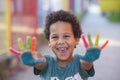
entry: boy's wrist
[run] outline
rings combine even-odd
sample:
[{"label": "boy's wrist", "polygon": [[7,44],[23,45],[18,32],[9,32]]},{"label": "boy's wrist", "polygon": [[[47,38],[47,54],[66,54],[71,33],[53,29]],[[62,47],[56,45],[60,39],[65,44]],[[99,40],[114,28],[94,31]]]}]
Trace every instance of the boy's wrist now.
[{"label": "boy's wrist", "polygon": [[82,66],[86,71],[90,71],[90,70],[93,66],[93,62],[87,62],[81,59],[80,61]]}]

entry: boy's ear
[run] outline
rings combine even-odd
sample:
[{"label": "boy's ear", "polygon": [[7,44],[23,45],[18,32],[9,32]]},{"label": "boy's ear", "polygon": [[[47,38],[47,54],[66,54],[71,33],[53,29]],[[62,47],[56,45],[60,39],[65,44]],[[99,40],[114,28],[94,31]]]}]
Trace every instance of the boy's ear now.
[{"label": "boy's ear", "polygon": [[50,48],[50,41],[48,41],[48,45]]},{"label": "boy's ear", "polygon": [[76,38],[76,46],[79,42],[80,38]]}]

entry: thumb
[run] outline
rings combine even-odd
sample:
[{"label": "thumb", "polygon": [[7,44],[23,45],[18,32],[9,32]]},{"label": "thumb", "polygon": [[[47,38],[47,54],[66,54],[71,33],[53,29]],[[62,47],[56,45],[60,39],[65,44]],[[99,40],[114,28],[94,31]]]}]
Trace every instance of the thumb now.
[{"label": "thumb", "polygon": [[44,59],[42,57],[41,59],[35,60],[34,62],[35,66],[37,64],[39,64],[44,62]]}]

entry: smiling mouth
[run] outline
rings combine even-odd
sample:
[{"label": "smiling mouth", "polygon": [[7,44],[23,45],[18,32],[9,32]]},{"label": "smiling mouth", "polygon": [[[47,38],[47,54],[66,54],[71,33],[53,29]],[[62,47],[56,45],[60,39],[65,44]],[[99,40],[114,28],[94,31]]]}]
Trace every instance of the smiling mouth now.
[{"label": "smiling mouth", "polygon": [[68,47],[60,47],[56,49],[58,50],[58,51],[61,55],[65,55],[68,50]]}]

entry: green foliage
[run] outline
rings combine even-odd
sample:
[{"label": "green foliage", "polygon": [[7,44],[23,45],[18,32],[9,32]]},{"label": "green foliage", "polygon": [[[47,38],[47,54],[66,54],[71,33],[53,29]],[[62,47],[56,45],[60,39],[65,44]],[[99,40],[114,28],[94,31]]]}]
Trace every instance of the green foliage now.
[{"label": "green foliage", "polygon": [[114,12],[106,18],[109,19],[107,20],[114,22],[120,22],[120,8],[118,11]]}]

